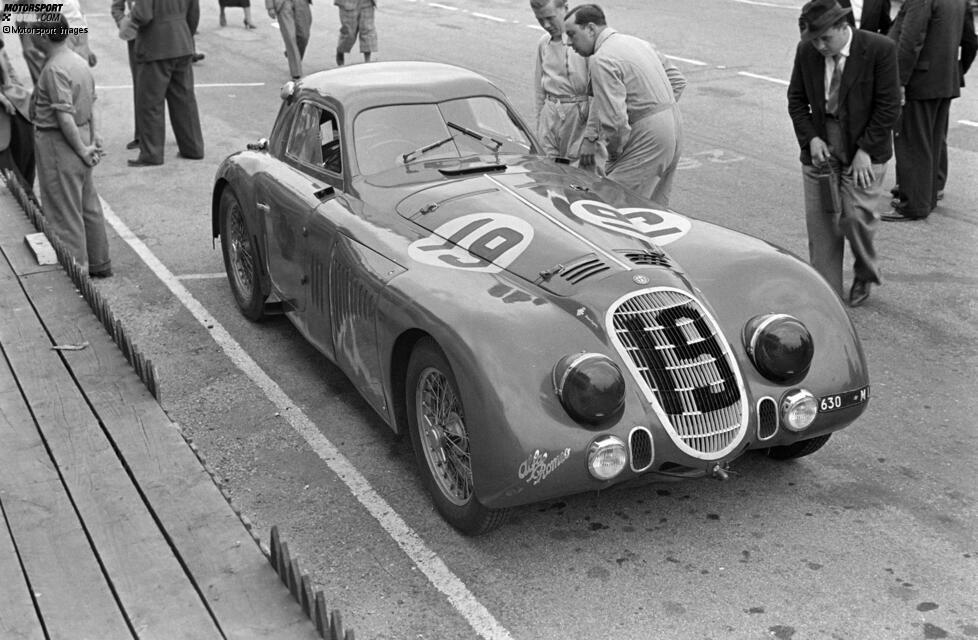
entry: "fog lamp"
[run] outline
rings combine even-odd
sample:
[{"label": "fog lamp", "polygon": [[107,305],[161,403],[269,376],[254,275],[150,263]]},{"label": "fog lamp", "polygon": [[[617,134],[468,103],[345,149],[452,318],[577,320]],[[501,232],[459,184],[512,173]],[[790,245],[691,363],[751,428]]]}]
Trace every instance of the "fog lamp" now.
[{"label": "fog lamp", "polygon": [[802,389],[796,389],[788,392],[783,396],[781,404],[781,424],[793,431],[801,431],[809,427],[818,415],[818,404],[814,395],[809,391]]},{"label": "fog lamp", "polygon": [[625,467],[627,463],[627,451],[624,442],[615,436],[605,436],[593,441],[589,448],[587,457],[588,469],[592,476],[599,480],[609,480],[618,475]]},{"label": "fog lamp", "polygon": [[589,425],[597,425],[604,424],[620,416],[624,406],[625,390],[625,383],[623,375],[618,365],[607,356],[596,353],[578,353],[562,357],[555,365],[552,373],[555,392],[568,415],[575,421]]}]

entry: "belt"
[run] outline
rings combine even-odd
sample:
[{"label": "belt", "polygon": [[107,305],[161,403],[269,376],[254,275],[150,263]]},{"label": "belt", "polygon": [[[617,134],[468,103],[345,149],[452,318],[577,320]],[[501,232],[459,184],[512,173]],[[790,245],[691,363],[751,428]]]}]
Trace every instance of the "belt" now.
[{"label": "belt", "polygon": [[[35,129],[39,131],[61,131],[60,126],[35,126]],[[76,123],[76,127],[88,127],[91,121],[87,121],[83,123]]]},{"label": "belt", "polygon": [[661,103],[637,110],[628,112],[628,122],[630,126],[645,118],[656,114],[671,108],[676,104],[674,103]]},{"label": "belt", "polygon": [[558,103],[574,103],[585,102],[590,98],[586,95],[558,95],[547,93],[545,95],[545,100]]}]

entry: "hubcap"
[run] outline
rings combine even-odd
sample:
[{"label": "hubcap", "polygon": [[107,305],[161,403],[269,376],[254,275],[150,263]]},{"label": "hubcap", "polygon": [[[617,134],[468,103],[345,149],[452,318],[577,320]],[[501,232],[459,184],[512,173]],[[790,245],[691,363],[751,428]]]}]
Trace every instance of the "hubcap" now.
[{"label": "hubcap", "polygon": [[441,493],[455,505],[462,506],[468,503],[472,496],[472,473],[469,441],[461,405],[445,374],[435,368],[427,368],[422,373],[417,382],[417,416],[425,459]]},{"label": "hubcap", "polygon": [[239,205],[235,202],[228,211],[228,251],[232,277],[236,288],[245,300],[251,299],[255,284],[253,278],[254,258],[251,245],[251,240]]}]

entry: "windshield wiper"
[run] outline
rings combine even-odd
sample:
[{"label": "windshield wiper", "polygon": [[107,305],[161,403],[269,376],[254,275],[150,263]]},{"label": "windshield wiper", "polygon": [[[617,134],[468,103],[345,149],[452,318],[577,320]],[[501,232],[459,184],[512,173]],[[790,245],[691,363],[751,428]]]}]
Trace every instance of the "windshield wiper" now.
[{"label": "windshield wiper", "polygon": [[[477,140],[485,146],[493,151],[497,151],[503,146],[504,142],[452,122],[446,122],[447,126],[473,138]],[[494,147],[490,147],[490,143],[494,144]]]},{"label": "windshield wiper", "polygon": [[407,164],[408,162],[416,157],[445,144],[454,139],[454,134],[447,137],[424,146],[402,155],[402,160],[404,164]]}]

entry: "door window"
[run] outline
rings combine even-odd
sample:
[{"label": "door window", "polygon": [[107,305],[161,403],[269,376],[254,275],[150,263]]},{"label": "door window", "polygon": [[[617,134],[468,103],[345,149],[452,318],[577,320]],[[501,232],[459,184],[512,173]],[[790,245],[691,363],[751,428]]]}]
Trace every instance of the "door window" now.
[{"label": "door window", "polygon": [[286,153],[302,163],[337,174],[342,174],[342,164],[341,141],[337,118],[334,114],[318,105],[307,102],[302,105],[293,127]]}]

